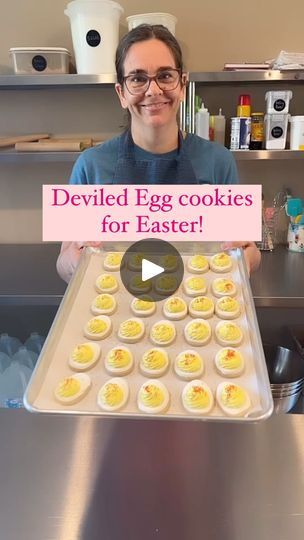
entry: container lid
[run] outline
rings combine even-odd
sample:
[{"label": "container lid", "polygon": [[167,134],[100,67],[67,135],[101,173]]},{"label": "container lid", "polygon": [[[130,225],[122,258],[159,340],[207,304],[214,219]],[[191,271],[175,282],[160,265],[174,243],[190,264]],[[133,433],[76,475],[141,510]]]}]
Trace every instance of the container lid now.
[{"label": "container lid", "polygon": [[55,47],[17,47],[13,48],[10,48],[9,51],[10,53],[17,52],[32,52],[36,53],[40,52],[41,53],[46,52],[61,53],[65,53],[71,56],[70,52],[65,48]]},{"label": "container lid", "polygon": [[118,10],[122,13],[124,13],[124,8],[118,3],[112,0],[72,0],[72,1],[68,3],[66,7],[68,9],[64,10],[65,15],[69,16],[69,14],[74,12],[74,14],[78,7],[86,7],[91,4],[96,4],[94,5],[98,7],[101,6],[101,8],[103,4],[114,9]]},{"label": "container lid", "polygon": [[145,13],[133,15],[126,17],[126,20],[129,21],[136,20],[137,18],[148,17],[146,18],[153,17],[166,17],[177,22],[177,18],[173,15],[168,13],[156,12],[152,12],[154,13]]},{"label": "container lid", "polygon": [[289,119],[290,122],[304,122],[304,117],[303,115],[301,116],[291,116]]}]

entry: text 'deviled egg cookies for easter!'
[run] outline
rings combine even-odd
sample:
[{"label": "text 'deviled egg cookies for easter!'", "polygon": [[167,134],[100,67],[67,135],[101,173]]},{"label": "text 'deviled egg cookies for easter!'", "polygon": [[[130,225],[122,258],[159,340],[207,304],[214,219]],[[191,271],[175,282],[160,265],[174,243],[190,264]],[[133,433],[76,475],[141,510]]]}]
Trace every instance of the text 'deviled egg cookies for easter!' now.
[{"label": "text 'deviled egg cookies for easter!'", "polygon": [[[256,330],[247,312],[244,290],[240,259],[232,252],[204,254],[197,251],[183,255],[184,273],[182,281],[177,285],[175,274],[177,260],[175,255],[162,253],[157,261],[167,267],[166,271],[155,279],[143,281],[140,272],[145,252],[131,253],[128,259],[124,259],[122,251],[116,253],[111,244],[110,252],[93,253],[88,257],[87,270],[75,286],[66,322],[57,328],[54,352],[42,388],[49,401],[49,409],[54,411],[126,417],[186,418],[243,421],[253,412],[262,410],[260,373],[255,370],[259,350],[253,346],[251,336]],[[125,288],[119,272],[122,267],[130,273],[129,291]],[[155,300],[155,290],[159,297]]]}]

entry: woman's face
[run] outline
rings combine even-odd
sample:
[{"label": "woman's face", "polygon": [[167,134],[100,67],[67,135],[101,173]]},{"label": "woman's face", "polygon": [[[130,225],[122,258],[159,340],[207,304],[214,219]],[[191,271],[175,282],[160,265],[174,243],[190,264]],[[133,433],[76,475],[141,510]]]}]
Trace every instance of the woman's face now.
[{"label": "woman's face", "polygon": [[[175,90],[167,91],[161,90],[153,79],[147,91],[139,95],[132,95],[128,90],[125,84],[121,85],[117,84],[116,88],[122,107],[129,110],[132,121],[132,125],[136,124],[142,127],[160,127],[172,123],[176,123],[176,117],[180,103],[184,97],[184,84],[179,83]],[[124,64],[124,75],[127,76],[133,73],[137,70],[141,70],[149,76],[155,76],[160,69],[176,68],[175,61],[172,53],[165,43],[156,39],[151,39],[133,44],[130,48],[126,56]]]}]

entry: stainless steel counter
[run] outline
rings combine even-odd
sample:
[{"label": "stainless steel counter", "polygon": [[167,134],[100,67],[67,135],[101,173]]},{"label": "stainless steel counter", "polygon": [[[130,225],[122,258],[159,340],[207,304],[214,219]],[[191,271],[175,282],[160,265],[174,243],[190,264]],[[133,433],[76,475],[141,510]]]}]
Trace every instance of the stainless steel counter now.
[{"label": "stainless steel counter", "polygon": [[1,436],[0,441],[0,540],[262,540],[299,540],[303,538],[304,524],[304,416],[277,416],[259,425],[216,424],[195,422],[118,421],[71,417],[36,416],[26,412],[0,409]]}]

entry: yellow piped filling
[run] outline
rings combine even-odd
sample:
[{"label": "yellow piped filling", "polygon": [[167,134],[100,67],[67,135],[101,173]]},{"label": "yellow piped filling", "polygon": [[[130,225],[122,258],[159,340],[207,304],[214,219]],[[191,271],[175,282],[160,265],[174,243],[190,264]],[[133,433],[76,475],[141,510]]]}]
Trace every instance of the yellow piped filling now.
[{"label": "yellow piped filling", "polygon": [[151,332],[151,336],[156,340],[159,342],[166,342],[172,339],[174,335],[174,330],[171,326],[164,324],[157,324],[152,328]]},{"label": "yellow piped filling", "polygon": [[160,351],[153,349],[143,354],[142,363],[145,368],[155,370],[163,368],[166,364],[166,356]]},{"label": "yellow piped filling", "polygon": [[140,396],[139,396],[142,403],[148,407],[154,408],[160,406],[164,401],[164,395],[162,391],[158,386],[152,384],[148,384],[144,386],[143,386],[140,392]]},{"label": "yellow piped filling", "polygon": [[129,352],[123,349],[116,349],[111,351],[107,357],[107,363],[112,367],[117,368],[121,368],[125,367],[129,365],[131,360],[131,357]]},{"label": "yellow piped filling", "polygon": [[167,301],[165,306],[167,311],[173,313],[179,313],[185,310],[185,304],[183,300],[178,298],[172,298]]},{"label": "yellow piped filling", "polygon": [[210,397],[207,391],[199,385],[193,385],[185,392],[184,399],[185,404],[192,408],[197,409],[202,409],[207,408],[210,404]]},{"label": "yellow piped filling", "polygon": [[123,402],[124,398],[124,393],[120,385],[119,385],[115,383],[106,383],[100,393],[100,398],[103,403],[111,407],[117,406]]},{"label": "yellow piped filling", "polygon": [[73,361],[82,364],[88,363],[89,362],[93,359],[94,353],[91,346],[89,345],[84,344],[76,346],[72,353],[72,357]]},{"label": "yellow piped filling", "polygon": [[63,380],[59,385],[57,392],[56,392],[58,396],[62,398],[66,398],[71,397],[75,395],[80,391],[81,387],[81,386],[80,382],[76,379],[72,377],[68,377]]},{"label": "yellow piped filling", "polygon": [[187,287],[190,289],[195,291],[200,290],[205,288],[205,281],[203,278],[199,277],[192,277],[194,278],[190,278],[187,282]]},{"label": "yellow piped filling", "polygon": [[221,367],[225,369],[236,369],[240,367],[241,365],[241,356],[238,352],[231,349],[223,349],[218,355],[218,362]]},{"label": "yellow piped filling", "polygon": [[201,340],[209,336],[210,331],[208,327],[204,324],[200,322],[193,322],[188,326],[187,331],[187,333],[190,338],[197,340]]},{"label": "yellow piped filling", "polygon": [[218,308],[226,312],[233,312],[239,309],[239,304],[237,300],[230,297],[226,297],[221,299],[220,299],[218,303]]},{"label": "yellow piped filling", "polygon": [[139,322],[138,322],[134,320],[128,320],[121,323],[120,328],[120,333],[122,336],[129,337],[134,337],[140,334],[142,330],[142,327]]},{"label": "yellow piped filling", "polygon": [[240,387],[236,385],[231,384],[225,386],[222,391],[221,396],[222,403],[227,407],[234,408],[240,408],[245,404],[246,400],[246,394],[244,390]]},{"label": "yellow piped filling", "polygon": [[109,295],[105,294],[100,294],[102,295],[97,296],[94,302],[95,306],[99,309],[110,309],[113,307],[114,303],[114,302],[113,298]]},{"label": "yellow piped filling", "polygon": [[98,286],[103,289],[110,289],[116,286],[117,285],[117,281],[115,277],[110,275],[104,275],[99,279],[98,280]]},{"label": "yellow piped filling", "polygon": [[177,361],[177,365],[179,369],[185,372],[195,372],[201,369],[201,362],[200,358],[197,354],[191,353],[182,353],[184,354],[180,355]]},{"label": "yellow piped filling", "polygon": [[191,303],[191,307],[196,311],[200,311],[202,312],[207,311],[213,308],[214,305],[212,299],[211,299],[207,297],[196,297]]},{"label": "yellow piped filling", "polygon": [[237,340],[241,338],[242,334],[241,329],[237,326],[233,324],[229,323],[220,326],[217,331],[218,331],[218,335],[221,339],[226,340]]},{"label": "yellow piped filling", "polygon": [[107,325],[105,321],[97,318],[92,318],[87,324],[87,329],[90,333],[97,334],[103,333],[107,329]]},{"label": "yellow piped filling", "polygon": [[147,311],[151,309],[153,307],[154,303],[154,302],[149,301],[141,299],[136,299],[133,305],[134,309],[140,311]]},{"label": "yellow piped filling", "polygon": [[224,267],[230,264],[230,256],[225,253],[220,253],[213,257],[213,262],[215,265],[220,267]]},{"label": "yellow piped filling", "polygon": [[216,291],[220,292],[225,293],[231,292],[234,288],[233,282],[230,280],[224,278],[222,279],[217,280],[214,286]]},{"label": "yellow piped filling", "polygon": [[114,253],[110,253],[106,256],[105,260],[105,264],[109,265],[110,266],[117,266],[121,264],[122,256],[121,254]]},{"label": "yellow piped filling", "polygon": [[208,261],[205,256],[200,255],[196,255],[192,257],[190,261],[190,265],[198,270],[204,268],[208,265]]}]

